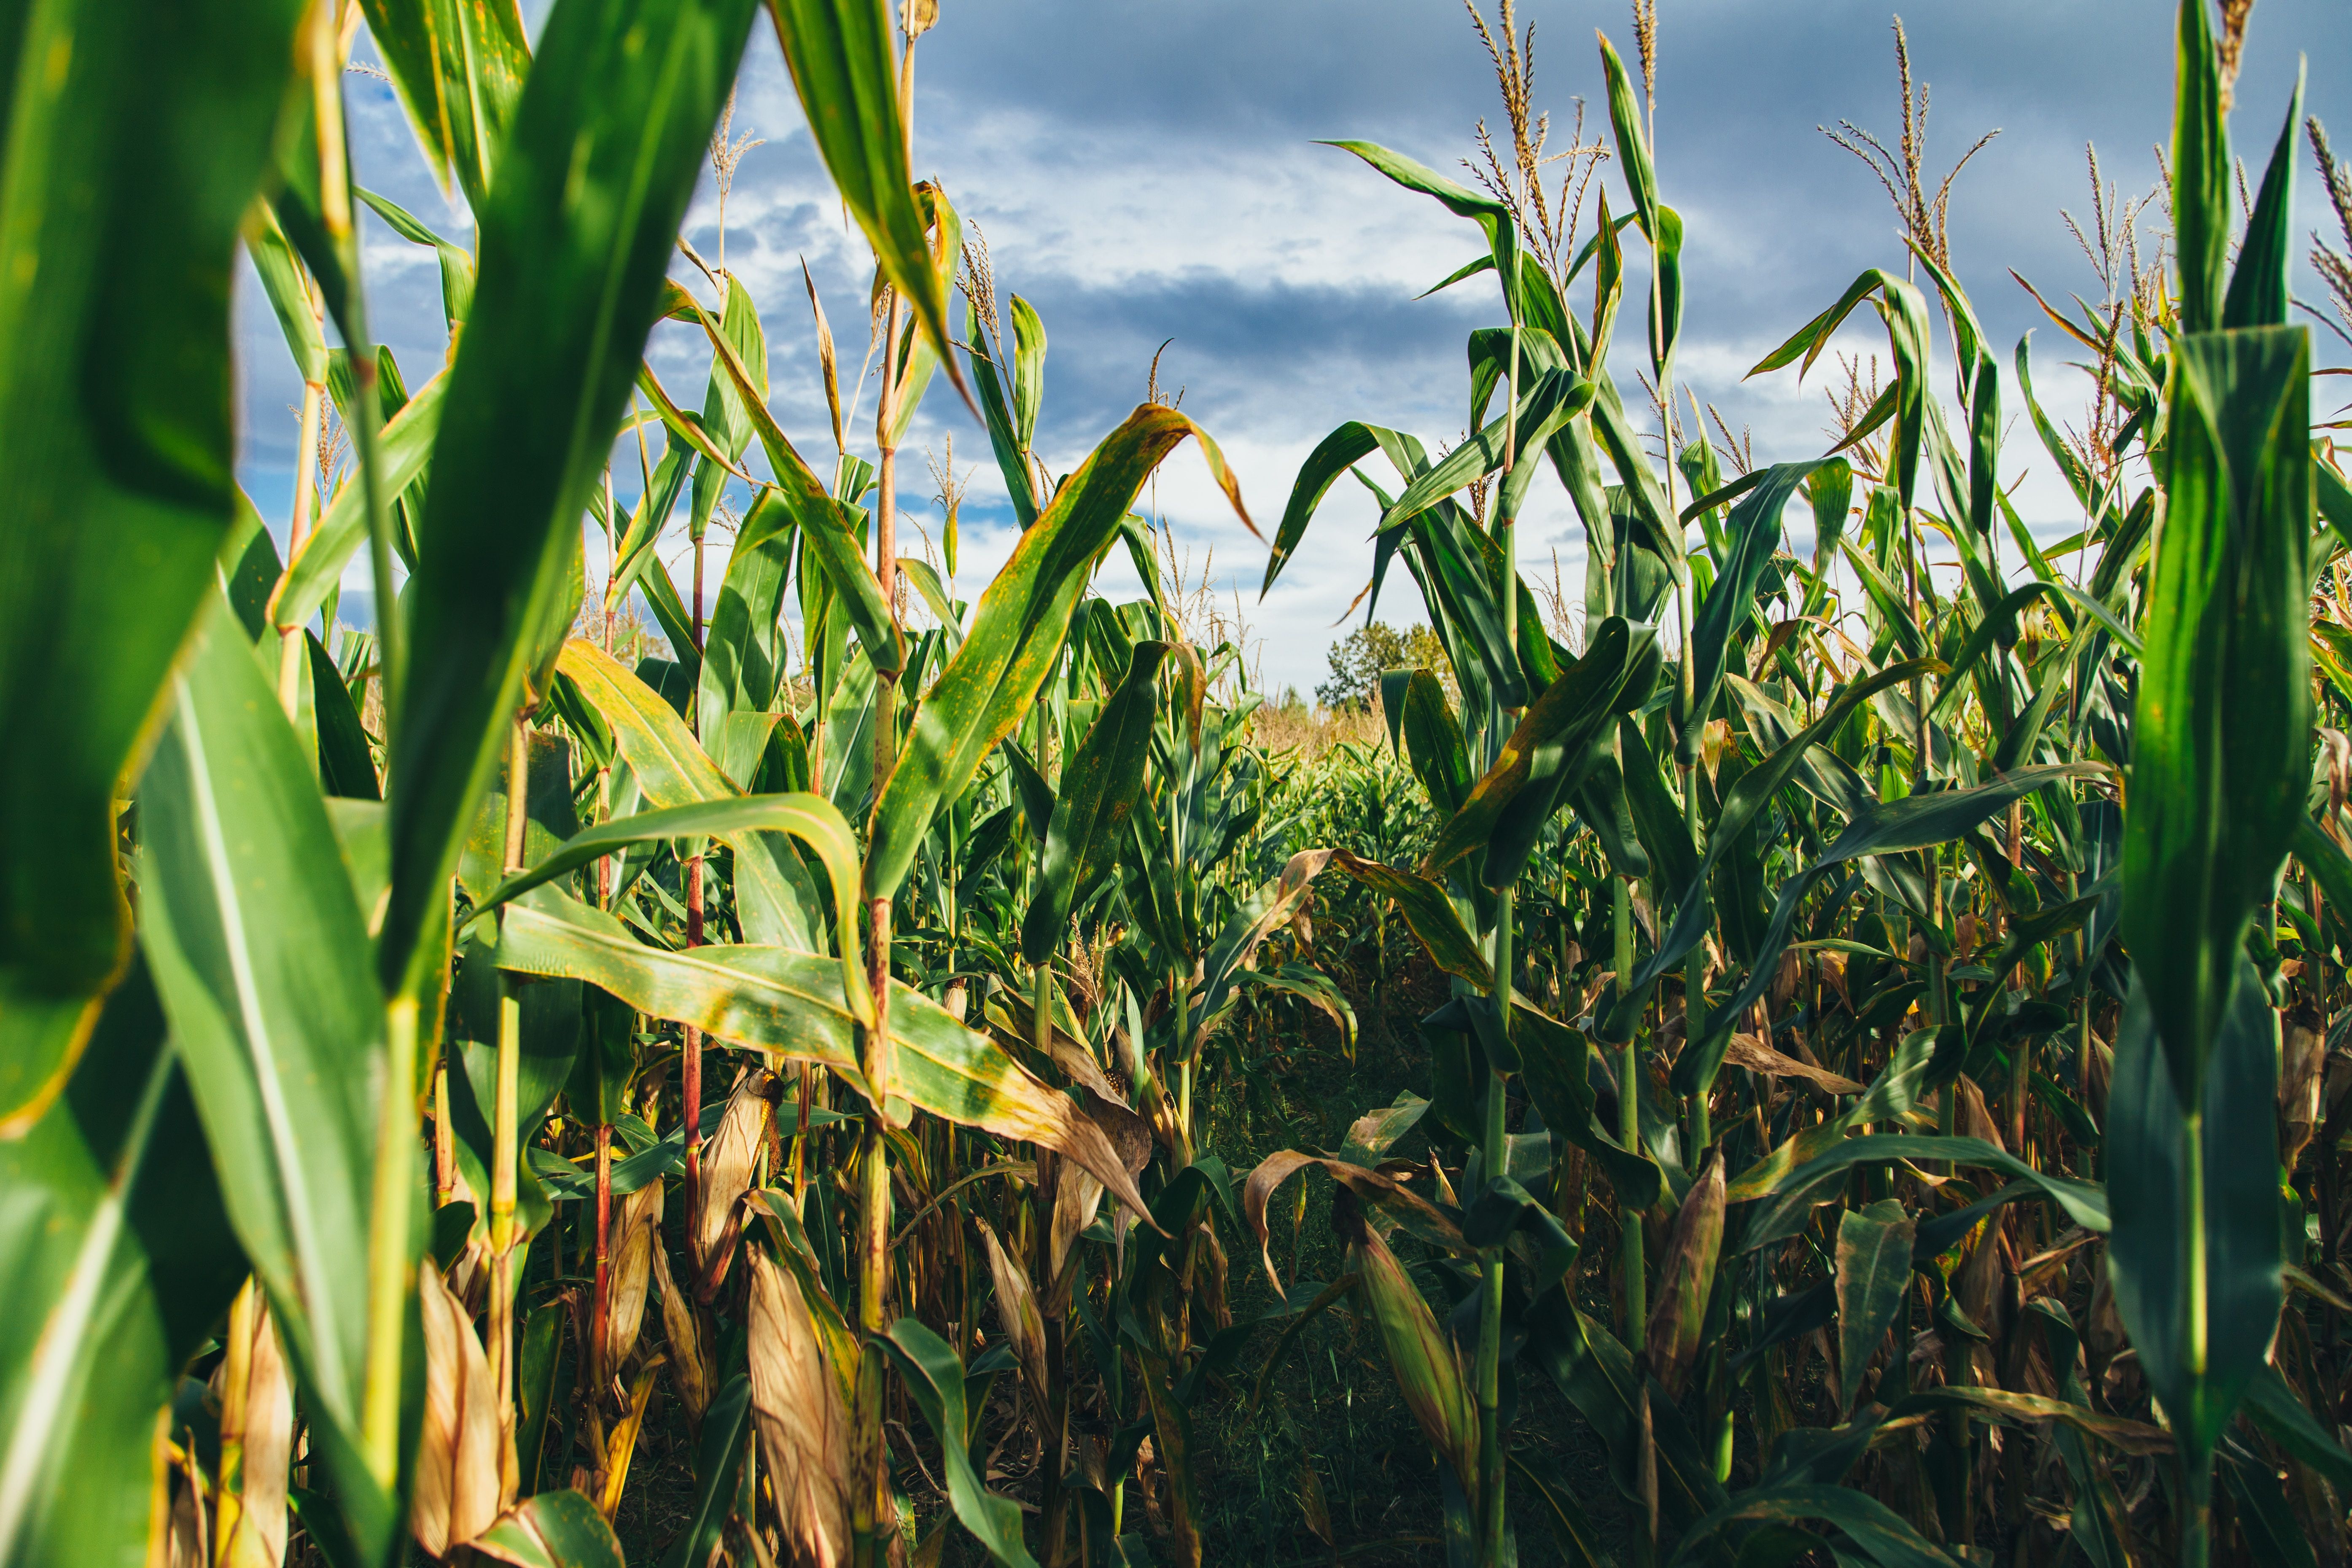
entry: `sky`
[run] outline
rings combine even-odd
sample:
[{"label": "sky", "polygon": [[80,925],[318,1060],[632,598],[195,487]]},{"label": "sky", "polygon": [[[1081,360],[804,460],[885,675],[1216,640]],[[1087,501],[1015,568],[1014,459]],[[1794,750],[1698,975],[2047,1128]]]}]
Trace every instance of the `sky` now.
[{"label": "sky", "polygon": [[[1502,111],[1484,49],[1458,0],[940,1],[939,25],[917,46],[914,163],[987,238],[1000,290],[1034,305],[1049,335],[1038,452],[1063,473],[1145,397],[1151,368],[1234,465],[1253,520],[1270,538],[1306,454],[1335,426],[1355,418],[1452,444],[1467,426],[1466,334],[1504,320],[1491,279],[1415,298],[1481,250],[1478,230],[1320,141],[1376,141],[1459,179],[1482,116],[1501,133]],[[1893,209],[1870,170],[1818,130],[1847,120],[1893,143],[1902,130],[1890,8],[1859,0],[1660,0],[1655,153],[1662,196],[1685,217],[1687,305],[1677,376],[1771,463],[1827,451],[1829,368],[1742,377],[1866,268],[1905,265]],[[1948,226],[1955,269],[2003,361],[2031,328],[2042,401],[2061,422],[2075,419],[2088,384],[2011,268],[2058,300],[2101,287],[2061,213],[2092,223],[2086,142],[2121,198],[2150,194],[2170,117],[2172,6],[2154,0],[1947,0],[1905,16],[1914,76],[1930,89],[1927,164],[1937,177],[1984,132],[2000,131],[1953,185]],[[870,263],[815,157],[773,34],[762,18],[748,48],[732,128],[751,138],[724,212],[707,169],[685,235],[747,287],[765,321],[775,416],[813,458],[831,444],[801,265],[806,261],[840,342],[845,381],[863,354]],[[1371,568],[1372,500],[1357,485],[1335,485],[1297,555],[1261,599],[1266,549],[1229,510],[1189,445],[1170,458],[1144,505],[1165,521],[1178,563],[1240,636],[1258,684],[1311,689]],[[2352,56],[2352,10],[2323,0],[2261,0],[2253,14],[2231,129],[2258,180],[2305,55],[2308,111],[2352,134],[2352,88],[2330,66]],[[960,592],[970,600],[1012,548],[1015,527],[982,430],[940,380],[900,456],[899,505],[936,540],[940,515],[926,457],[952,449],[970,487],[961,516]],[[282,539],[290,497],[300,384],[250,268],[238,295],[240,478]],[[462,198],[439,191],[362,35],[347,86],[358,178],[462,246],[472,237]],[[1589,142],[1608,136],[1595,28],[1633,58],[1625,6],[1532,0],[1536,106],[1553,116],[1552,151],[1565,150],[1582,98]],[[414,387],[438,367],[446,342],[434,258],[367,216],[363,262],[373,320]],[[1522,573],[1581,584],[1582,530],[1554,480],[1538,482],[1518,530]],[[2004,447],[2003,483],[2045,541],[2078,526],[2030,426],[2016,421]],[[698,408],[709,363],[694,330],[664,322],[646,352],[673,398]],[[1634,409],[1644,279],[1635,260],[1613,370]],[[2345,246],[2305,153],[2299,161],[2296,228]],[[1396,574],[1378,614],[1397,626],[1423,618],[1409,578]],[[634,439],[616,449],[614,487],[625,502],[639,489]],[[1114,599],[1141,591],[1121,552],[1099,579]],[[365,571],[354,568],[344,616],[363,619]],[[2294,291],[2319,304],[2320,283],[2298,255]],[[871,390],[850,442],[871,456]],[[1612,163],[1600,175],[1616,212],[1628,205]],[[2343,363],[2344,343],[2316,329],[2315,353]],[[674,273],[709,300],[709,285],[681,258]],[[1885,353],[1857,324],[1840,347]],[[523,6],[534,36],[548,6]]]}]

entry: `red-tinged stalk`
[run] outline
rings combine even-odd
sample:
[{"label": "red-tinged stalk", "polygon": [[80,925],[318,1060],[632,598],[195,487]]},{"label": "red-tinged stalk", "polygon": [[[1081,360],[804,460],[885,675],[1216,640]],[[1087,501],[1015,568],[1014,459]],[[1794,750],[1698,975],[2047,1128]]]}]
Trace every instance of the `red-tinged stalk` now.
[{"label": "red-tinged stalk", "polygon": [[609,1251],[612,1200],[611,1126],[606,1122],[597,1127],[595,1158],[594,1237],[592,1324],[587,1359],[593,1372],[592,1384],[600,1396],[609,1380],[610,1371],[604,1363],[608,1335],[611,1282]]}]

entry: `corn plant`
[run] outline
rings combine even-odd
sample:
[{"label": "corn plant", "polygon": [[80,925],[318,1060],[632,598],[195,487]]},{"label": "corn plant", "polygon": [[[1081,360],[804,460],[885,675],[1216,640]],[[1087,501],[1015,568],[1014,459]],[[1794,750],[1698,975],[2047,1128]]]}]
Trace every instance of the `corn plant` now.
[{"label": "corn plant", "polygon": [[[1334,1224],[1444,1479],[1450,1561],[1510,1561],[1503,1493],[1507,1386],[1531,1361],[1607,1445],[1628,1500],[1635,1559],[1858,1552],[1916,1562],[1976,1541],[1994,1486],[1979,1426],[2055,1421],[2074,1489],[2074,1539],[2095,1562],[2138,1550],[2105,1473],[2115,1452],[2177,1453],[2172,1541],[2182,1560],[2206,1561],[2217,1450],[2251,1541],[2282,1539],[2289,1505],[2252,1456],[2264,1441],[2340,1475],[2340,1449],[2279,1434],[2305,1430],[2305,1409],[2269,1381],[2253,1400],[2249,1434],[2223,1438],[2273,1344],[2282,1302],[2270,1161],[2233,1161],[2227,1185],[2208,1185],[2206,1128],[2231,1116],[2227,1147],[2264,1147],[2279,1089],[2280,1009],[2301,1005],[2250,921],[2277,895],[2281,861],[2300,844],[2331,879],[2334,843],[2308,821],[2312,488],[2307,346],[2287,324],[2285,212],[2300,103],[2293,105],[2232,264],[2221,61],[2201,5],[2183,6],[2172,168],[2177,287],[2139,310],[2059,323],[2099,356],[2104,396],[2128,411],[2097,475],[2033,403],[2025,346],[2015,363],[2035,426],[2106,549],[2097,573],[2067,583],[2011,511],[1999,482],[2002,374],[1940,247],[1913,230],[1927,290],[1888,270],[1862,278],[1755,373],[1819,358],[1832,332],[1865,303],[1884,320],[1895,384],[1856,405],[1833,451],[1727,478],[1705,434],[1685,439],[1674,416],[1680,222],[1660,197],[1634,78],[1601,41],[1616,163],[1632,209],[1561,264],[1554,216],[1530,196],[1522,45],[1488,37],[1518,133],[1517,168],[1492,158],[1483,192],[1367,143],[1339,143],[1396,182],[1478,222],[1487,249],[1447,281],[1502,279],[1507,326],[1472,334],[1471,437],[1433,464],[1409,436],[1342,426],[1307,459],[1275,541],[1269,586],[1334,479],[1376,452],[1396,470],[1396,493],[1357,468],[1381,504],[1373,591],[1402,558],[1444,643],[1462,702],[1425,673],[1396,672],[1388,723],[1441,822],[1418,874],[1444,878],[1455,922],[1430,960],[1455,974],[1454,1000],[1423,1021],[1433,1080],[1403,1110],[1466,1146],[1463,1202],[1433,1206],[1399,1185],[1370,1121],[1323,1164],[1339,1178]],[[2070,1359],[2082,1342],[2072,1310],[2050,1295],[1993,1300],[1997,1267],[2015,1281],[2048,1279],[2047,1262],[2109,1237],[2094,1296],[2113,1302],[2137,1347],[2163,1434],[2110,1424],[2080,1403],[2081,1383],[2035,1389],[2022,1338],[2034,1311],[2063,1329],[2042,1352]],[[1534,464],[1547,455],[1586,529],[1590,577],[1583,647],[1532,634],[1511,525]],[[1579,877],[1565,916],[1602,957],[1576,985],[1578,945],[1561,938],[1548,1015],[1514,980],[1526,966],[1512,901],[1539,839],[1599,873]],[[1647,378],[1663,416],[1663,452],[1649,452],[1605,374],[1629,230],[1648,242]],[[1575,1218],[1588,1171],[1613,1188],[1622,1248],[1612,1284],[1619,1324],[1587,1316],[1574,1291],[1576,1242],[1554,1215]],[[1835,1322],[1836,1435],[1801,1433],[1782,1347]],[[2064,1225],[2040,1273],[1986,1249],[2032,1201]],[[1453,1315],[1435,1317],[1382,1239],[1399,1228],[1434,1249]],[[1925,1422],[1934,1434],[1868,1491],[1850,1478],[1889,1421]],[[1556,1540],[1598,1561],[1606,1551],[1570,1491],[1519,1466],[1543,1494]],[[1864,1026],[1851,1069],[1865,1068],[1870,1032],[1889,1048],[1872,1077],[1822,1077],[1831,1016]],[[1948,327],[1966,440],[1949,431],[1931,379],[1932,317]],[[1841,560],[1861,584],[1867,647],[1822,617]],[[2086,1148],[2067,1175],[2061,1138],[2022,1161],[2036,1091]],[[1814,516],[1810,569],[1781,547],[1784,505],[1801,494]],[[1281,1154],[1250,1183],[1253,1225],[1266,1235],[1265,1201],[1305,1156]],[[1948,597],[1937,594],[1924,524],[1950,542],[1958,572]],[[1802,1248],[1827,1278],[1773,1299],[1769,1287]],[[1737,1465],[1735,1388],[1744,1373],[1756,1455]],[[2136,442],[2155,484],[2134,500],[2115,456]],[[2074,1034],[2071,1094],[2035,1058]],[[1680,657],[1661,671],[1654,628],[1671,596]],[[2006,1076],[2006,1143],[1976,1086]],[[1859,1407],[1868,1362],[1893,1329],[1895,1354]],[[1646,883],[1654,916],[1645,957],[1628,916]],[[1643,83],[1654,89],[1654,16],[1640,13]],[[2026,1505],[2022,1473],[2001,1478],[2013,1533]],[[2006,533],[2030,574],[2012,589],[2000,550]],[[1590,269],[1588,318],[1568,309],[1569,287]],[[1918,1350],[1907,1275],[1926,1274]],[[1943,1190],[1916,1211],[1905,1170]],[[1474,931],[1483,968],[1448,961]],[[2312,1520],[2340,1550],[2339,1508]],[[1522,1096],[1528,1131],[1512,1134],[1507,1100]]]},{"label": "corn plant", "polygon": [[[1906,138],[1885,163],[1907,241],[1755,367],[1805,375],[1850,321],[1884,325],[1892,384],[1850,375],[1831,450],[1770,464],[1679,416],[1684,228],[1653,152],[1659,17],[1637,6],[1633,65],[1600,42],[1609,132],[1552,176],[1517,18],[1478,19],[1510,121],[1464,184],[1365,141],[1339,146],[1479,229],[1450,287],[1498,285],[1498,322],[1469,335],[1466,437],[1451,447],[1350,422],[1308,457],[1268,547],[1271,587],[1342,475],[1378,498],[1370,616],[1402,563],[1444,659],[1382,678],[1378,739],[1283,752],[1238,637],[1184,591],[1145,483],[1190,438],[1245,524],[1239,482],[1207,434],[1154,395],[1065,474],[1040,450],[1047,325],[913,158],[901,112],[933,6],[772,0],[767,8],[816,145],[874,259],[868,374],[848,375],[813,275],[803,277],[827,423],[798,442],[773,413],[770,345],[796,316],[680,237],[705,153],[732,180],[729,96],[758,13],[749,0],[559,0],[533,47],[513,6],[363,0],[357,5],[26,10],[0,191],[0,396],[23,514],[0,548],[0,708],[15,723],[0,784],[0,1243],[22,1297],[0,1339],[0,1562],[599,1563],[991,1562],[1018,1566],[1234,1561],[1234,1434],[1302,1447],[1301,1524],[1336,1555],[1335,1513],[1278,1378],[1378,1346],[1430,1457],[1435,1538],[1449,1563],[2341,1562],[2347,1551],[2344,964],[2352,770],[2352,491],[2311,414],[2311,350],[2287,287],[2300,94],[2235,222],[2227,121],[2244,8],[2180,5],[2168,266],[2097,226],[2104,300],[2047,315],[2091,361],[2092,412],[2068,432],[2035,396],[2030,339],[2000,357],[1954,272],[1904,55]],[[242,244],[305,389],[285,551],[235,482],[226,300]],[[1009,562],[967,602],[950,452],[941,560],[907,540],[900,468],[926,397],[981,425],[1020,531]],[[478,216],[462,245],[353,179],[341,82],[364,25],[433,174]],[[437,261],[447,365],[419,381],[371,335],[360,208]],[[1581,627],[1519,566],[1517,521],[1549,468],[1585,531]],[[2077,537],[2045,547],[2010,502],[2017,411],[2083,513]],[[1305,1058],[1354,1097],[1372,1044],[1413,1080],[1349,1105],[1318,1149],[1284,1072]],[[1647,247],[1638,408],[1617,385],[1630,247]],[[709,357],[698,406],[654,374],[655,332]],[[341,582],[364,549],[378,626],[338,626]],[[1149,592],[1113,604],[1096,574],[1123,550]],[[1582,1493],[1559,1460],[1581,1452],[1617,1495]],[[649,1536],[648,1498],[688,1500]]]}]

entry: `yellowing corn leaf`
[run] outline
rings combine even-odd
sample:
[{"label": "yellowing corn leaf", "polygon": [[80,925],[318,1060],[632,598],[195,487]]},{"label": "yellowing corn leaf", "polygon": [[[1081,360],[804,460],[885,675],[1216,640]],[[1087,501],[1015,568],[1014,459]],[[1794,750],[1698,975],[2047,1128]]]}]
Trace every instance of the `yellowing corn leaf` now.
[{"label": "yellowing corn leaf", "polygon": [[1734,1035],[1725,1051],[1726,1063],[1760,1073],[1803,1079],[1837,1096],[1864,1093],[1864,1085],[1774,1049],[1758,1034],[1745,1033]]},{"label": "yellowing corn leaf", "polygon": [[288,1538],[288,1487],[295,1417],[289,1373],[265,1298],[249,1279],[230,1313],[226,1355],[215,1373],[214,1387],[221,1408],[218,1493],[214,1529],[219,1543],[215,1560],[226,1568],[275,1568],[285,1560]]},{"label": "yellowing corn leaf", "polygon": [[1244,1184],[1243,1198],[1244,1217],[1261,1247],[1262,1263],[1278,1296],[1286,1294],[1271,1264],[1267,1207],[1276,1190],[1293,1174],[1310,1165],[1320,1165],[1358,1201],[1379,1211],[1385,1221],[1402,1226],[1415,1237],[1466,1258],[1476,1256],[1454,1223],[1426,1200],[1402,1186],[1394,1176],[1349,1162],[1283,1150],[1269,1156],[1252,1171]]},{"label": "yellowing corn leaf", "polygon": [[493,1524],[514,1496],[514,1460],[500,1419],[489,1367],[470,1318],[430,1265],[419,1269],[421,1310],[426,1359],[425,1400],[410,1512],[411,1530],[421,1547],[436,1558],[480,1535]]},{"label": "yellowing corn leaf", "polygon": [[[703,1148],[698,1207],[694,1217],[691,1256],[698,1270],[712,1270],[714,1261],[731,1250],[741,1228],[737,1203],[750,1188],[752,1168],[766,1131],[772,1107],[769,1096],[774,1092],[774,1075],[755,1067],[738,1080],[717,1134]],[[719,1263],[711,1279],[723,1278],[726,1264]]]},{"label": "yellowing corn leaf", "polygon": [[1039,1412],[1050,1404],[1050,1385],[1042,1319],[1028,1275],[1020,1262],[1009,1255],[992,1227],[983,1219],[978,1221],[988,1256],[988,1265],[995,1292],[999,1318],[1020,1362],[1025,1385]]},{"label": "yellowing corn leaf", "polygon": [[608,1379],[621,1369],[638,1342],[655,1256],[660,1249],[659,1230],[665,1198],[665,1183],[655,1179],[617,1202],[610,1249],[610,1274],[607,1328],[602,1363],[604,1375]]},{"label": "yellowing corn leaf", "polygon": [[[499,966],[522,973],[586,979],[652,1016],[692,1024],[710,1037],[791,1059],[819,1063],[863,1090],[854,1018],[845,1001],[840,963],[828,957],[771,947],[709,946],[675,953],[639,943],[614,918],[551,889],[507,910],[498,953]],[[1035,1079],[987,1037],[964,1026],[929,995],[894,981],[888,1014],[894,1044],[893,1091],[919,1110],[1008,1138],[1041,1143],[1079,1163],[1139,1216],[1150,1212],[1118,1150],[1097,1123],[1066,1097]]]},{"label": "yellowing corn leaf", "polygon": [[659,1292],[665,1334],[669,1345],[669,1361],[679,1399],[687,1409],[690,1421],[698,1424],[709,1405],[712,1380],[703,1346],[699,1322],[696,1317],[692,1303],[677,1287],[672,1276],[666,1249],[656,1241],[650,1250],[653,1275]]},{"label": "yellowing corn leaf", "polygon": [[850,1429],[848,1414],[797,1279],[756,1246],[751,1249],[748,1351],[754,1415],[786,1538],[786,1559],[810,1568],[832,1568],[846,1560],[850,1541]]}]

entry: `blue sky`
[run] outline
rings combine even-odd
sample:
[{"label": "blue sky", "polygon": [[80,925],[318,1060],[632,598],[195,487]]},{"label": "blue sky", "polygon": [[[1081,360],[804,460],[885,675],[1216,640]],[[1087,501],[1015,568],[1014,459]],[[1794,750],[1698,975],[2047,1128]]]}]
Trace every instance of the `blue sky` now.
[{"label": "blue sky", "polygon": [[[1270,532],[1306,452],[1333,426],[1354,417],[1452,442],[1466,422],[1464,336],[1501,318],[1491,285],[1412,298],[1477,252],[1476,230],[1316,140],[1372,139],[1456,175],[1478,119],[1502,120],[1483,50],[1456,0],[1201,0],[1183,5],[1029,0],[941,0],[940,26],[918,46],[915,160],[988,235],[1000,289],[1036,306],[1050,339],[1040,452],[1066,470],[1142,397],[1153,351],[1169,339],[1160,375],[1234,461],[1255,518]],[[1746,369],[1866,268],[1903,264],[1891,208],[1870,172],[1815,130],[1847,119],[1891,141],[1900,129],[1888,7],[1844,1],[1662,0],[1657,151],[1662,193],[1685,215],[1689,304],[1679,374],[1769,461],[1811,458],[1828,447],[1824,373],[1740,380]],[[2071,418],[2085,384],[2008,268],[2057,297],[2098,288],[2059,210],[2089,221],[2086,141],[2125,196],[2149,191],[2169,119],[2171,6],[2150,0],[1948,0],[1905,14],[1915,74],[1932,88],[1928,163],[1938,173],[1984,131],[2001,131],[1955,186],[1949,227],[1956,269],[2002,354],[2036,323],[2037,384],[2054,417]],[[747,58],[734,128],[756,137],[727,205],[726,261],[762,308],[778,417],[807,450],[829,443],[800,261],[813,268],[851,373],[863,350],[866,263],[813,153],[772,31],[761,22]],[[1265,553],[1221,501],[1188,448],[1172,458],[1152,500],[1270,687],[1315,684],[1339,617],[1370,574],[1370,499],[1338,486],[1300,554],[1261,604]],[[2352,56],[2352,13],[2319,0],[2262,0],[2254,11],[2231,130],[2256,173],[2276,135],[2301,52],[2312,59],[2307,107],[2352,142],[2352,89],[2331,66]],[[268,306],[249,279],[240,296],[241,475],[267,517],[287,514],[299,389]],[[925,406],[901,464],[901,504],[938,531],[922,449],[954,437],[958,471],[972,469],[960,565],[967,598],[1011,547],[1013,524],[981,430],[944,389]],[[1605,133],[1594,28],[1633,54],[1623,5],[1534,3],[1537,106],[1551,110],[1561,147],[1580,95],[1591,102],[1587,136]],[[433,257],[369,220],[365,261],[374,318],[415,385],[438,364],[444,338]],[[357,73],[349,79],[359,177],[462,244],[471,219],[436,188],[387,86]],[[1555,485],[1542,481],[1520,531],[1523,567],[1580,581],[1581,531]],[[2004,447],[2022,512],[2051,533],[2072,531],[2063,493],[2021,422]],[[664,324],[649,353],[674,397],[698,406],[708,361],[684,327]],[[707,174],[687,234],[706,258],[719,252],[717,197]],[[2299,230],[2335,231],[2306,156],[2298,180]],[[1383,619],[1416,618],[1402,575],[1382,604]],[[1106,592],[1137,591],[1123,558],[1106,570]],[[614,473],[625,499],[636,489],[634,445]],[[2296,291],[2317,300],[2318,282],[2298,261]],[[1633,405],[1633,352],[1614,363]]]}]

